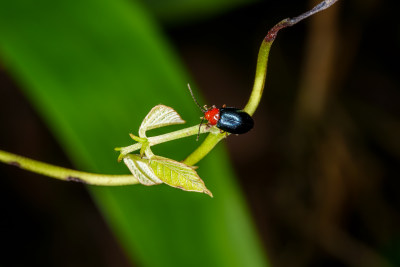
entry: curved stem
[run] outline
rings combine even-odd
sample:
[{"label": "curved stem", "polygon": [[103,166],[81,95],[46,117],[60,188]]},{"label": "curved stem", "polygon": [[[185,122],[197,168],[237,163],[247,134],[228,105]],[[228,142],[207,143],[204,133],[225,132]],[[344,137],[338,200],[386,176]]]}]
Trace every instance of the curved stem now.
[{"label": "curved stem", "polygon": [[220,134],[222,133],[217,134],[211,133],[206,138],[199,147],[186,158],[183,162],[183,163],[187,165],[192,166],[198,162],[208,154],[218,143],[221,140],[227,136],[227,134]]},{"label": "curved stem", "polygon": [[264,39],[260,47],[257,60],[257,64],[255,78],[253,87],[252,92],[248,101],[246,105],[243,110],[247,112],[248,114],[253,115],[255,111],[258,106],[262,96],[265,83],[265,80],[267,72],[267,68],[269,53],[273,40],[268,42]]},{"label": "curved stem", "polygon": [[[306,18],[329,7],[339,0],[326,0],[321,2],[312,9],[296,17],[284,19],[269,30],[260,47],[258,57],[254,84],[250,98],[243,110],[252,115],[253,115],[259,104],[263,93],[267,71],[268,58],[271,46],[276,38],[278,31],[284,28],[292,26]],[[194,165],[209,153],[216,145],[220,141],[228,135],[224,134],[220,134],[216,135],[210,134],[197,149],[188,156],[183,162],[188,165]]]},{"label": "curved stem", "polygon": [[140,182],[132,175],[112,175],[98,174],[78,171],[66,168],[60,167],[45,163],[34,160],[14,154],[4,151],[0,150],[0,161],[17,167],[43,175],[54,178],[66,181],[81,182],[86,184],[107,186],[130,185],[134,184],[138,184]]}]

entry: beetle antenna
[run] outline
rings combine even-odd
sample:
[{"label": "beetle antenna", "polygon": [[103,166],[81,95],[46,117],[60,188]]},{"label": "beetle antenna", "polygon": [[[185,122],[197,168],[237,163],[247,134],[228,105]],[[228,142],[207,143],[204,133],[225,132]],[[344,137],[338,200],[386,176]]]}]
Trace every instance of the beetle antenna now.
[{"label": "beetle antenna", "polygon": [[203,109],[197,101],[197,100],[194,95],[191,88],[189,82],[187,85],[192,97],[192,98],[201,111],[204,113],[207,111]]},{"label": "beetle antenna", "polygon": [[204,117],[202,117],[201,124],[200,122],[198,133],[196,140],[197,142],[199,139],[199,138],[201,127],[204,121]]}]

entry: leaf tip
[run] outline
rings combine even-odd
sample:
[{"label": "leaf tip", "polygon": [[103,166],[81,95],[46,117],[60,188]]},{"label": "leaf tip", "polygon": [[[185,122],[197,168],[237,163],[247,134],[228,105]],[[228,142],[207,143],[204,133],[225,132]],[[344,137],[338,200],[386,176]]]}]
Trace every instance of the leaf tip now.
[{"label": "leaf tip", "polygon": [[120,162],[121,162],[125,155],[121,153],[118,157],[117,161]]},{"label": "leaf tip", "polygon": [[213,195],[210,190],[206,189],[202,192],[208,195],[212,198],[213,198]]}]

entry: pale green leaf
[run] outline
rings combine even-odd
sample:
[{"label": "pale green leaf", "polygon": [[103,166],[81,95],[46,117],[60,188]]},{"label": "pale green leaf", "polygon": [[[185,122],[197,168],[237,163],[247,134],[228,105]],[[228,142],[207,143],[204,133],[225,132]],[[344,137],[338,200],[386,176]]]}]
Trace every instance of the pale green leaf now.
[{"label": "pale green leaf", "polygon": [[139,129],[139,136],[144,139],[146,136],[145,131],[149,130],[170,125],[186,123],[175,110],[170,107],[163,105],[158,105],[153,107],[142,122],[142,123]]},{"label": "pale green leaf", "polygon": [[211,192],[207,189],[204,183],[198,175],[194,169],[180,162],[175,161],[170,159],[158,156],[153,156],[150,160],[150,165],[156,176],[160,179],[165,183],[173,187],[179,188],[183,190],[188,191],[202,192],[207,194],[213,196]]},{"label": "pale green leaf", "polygon": [[141,158],[139,155],[135,155],[129,154],[123,158],[123,160],[126,165],[129,169],[133,175],[133,176],[137,178],[141,184],[146,185],[152,185],[159,184],[163,183],[154,173],[152,169],[150,168],[148,159]]}]

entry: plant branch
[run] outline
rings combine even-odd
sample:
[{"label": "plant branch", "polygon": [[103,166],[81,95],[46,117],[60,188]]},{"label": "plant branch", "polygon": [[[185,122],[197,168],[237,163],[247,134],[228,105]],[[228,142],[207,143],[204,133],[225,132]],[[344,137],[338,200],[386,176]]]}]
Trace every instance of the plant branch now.
[{"label": "plant branch", "polygon": [[198,162],[208,154],[218,143],[220,141],[225,138],[230,134],[226,133],[220,133],[216,134],[214,133],[210,133],[206,138],[199,147],[186,158],[183,162],[183,163],[187,165],[192,166]]},{"label": "plant branch", "polygon": [[[33,172],[50,177],[66,181],[82,182],[82,183],[94,185],[110,186],[125,185],[137,184],[140,182],[132,175],[110,175],[91,173],[73,170],[45,163],[0,150],[0,162],[2,162]],[[165,142],[198,134],[199,130],[199,124],[191,127],[165,134],[148,138],[147,140],[150,145],[156,145]],[[141,143],[137,143],[130,146],[116,149],[121,151],[120,160],[127,154],[137,150],[141,149],[142,145]],[[203,133],[215,131],[220,131],[217,129],[208,127],[205,125],[200,126],[200,133]]]},{"label": "plant branch", "polygon": [[[268,32],[261,45],[258,54],[256,71],[254,85],[248,102],[243,110],[247,112],[248,114],[253,115],[259,104],[263,93],[267,71],[268,60],[270,49],[277,35],[278,31],[284,28],[292,26],[306,18],[329,7],[339,0],[325,0],[320,3],[310,10],[294,18],[288,18],[283,20],[277,24]],[[229,134],[220,134],[217,135],[213,134],[208,135],[201,145],[184,160],[184,163],[188,165],[194,165],[209,153],[216,145],[216,144]]]},{"label": "plant branch", "polygon": [[112,186],[127,185],[137,184],[140,182],[132,175],[112,175],[98,174],[78,171],[66,168],[56,166],[31,159],[14,154],[4,151],[0,150],[0,161],[5,163],[19,167],[19,168],[33,172],[50,177],[66,181],[80,182],[82,183],[94,185]]},{"label": "plant branch", "polygon": [[261,99],[264,87],[267,70],[268,58],[271,47],[279,31],[284,28],[292,26],[303,20],[308,17],[316,13],[326,9],[339,0],[325,0],[311,9],[311,10],[293,18],[288,18],[283,20],[270,29],[263,41],[260,48],[258,56],[257,63],[255,79],[252,92],[250,98],[248,102],[243,110],[252,115],[253,115],[255,111],[258,106]]},{"label": "plant branch", "polygon": [[[147,138],[148,146],[152,147],[151,146],[181,138],[188,137],[193,135],[197,135],[198,133],[203,134],[203,133],[219,131],[213,127],[209,127],[203,124],[202,126],[198,125],[179,130],[161,135]],[[126,155],[137,150],[141,149],[142,143],[139,142],[129,146],[116,148],[115,150],[120,152],[119,161]]]}]

